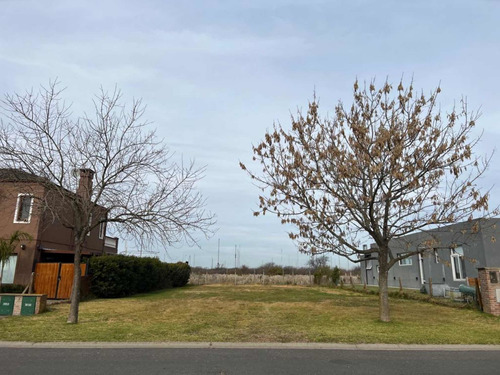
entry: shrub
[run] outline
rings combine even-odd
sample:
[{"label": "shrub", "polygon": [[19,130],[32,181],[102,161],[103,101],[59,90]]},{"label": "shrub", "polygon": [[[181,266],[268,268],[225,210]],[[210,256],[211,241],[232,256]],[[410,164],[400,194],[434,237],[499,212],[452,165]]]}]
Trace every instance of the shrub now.
[{"label": "shrub", "polygon": [[340,278],[340,270],[336,265],[331,272],[331,279],[333,283],[333,284],[337,286],[339,282]]},{"label": "shrub", "polygon": [[172,271],[172,286],[175,287],[180,287],[184,286],[188,283],[190,276],[190,274],[191,270],[189,265],[185,263],[179,262],[178,263],[172,264],[168,264]]},{"label": "shrub", "polygon": [[337,285],[337,283],[340,277],[340,271],[337,266],[332,270],[330,267],[326,266],[319,266],[321,267],[317,267],[313,274],[314,278],[314,284],[321,285],[324,276],[326,277],[327,281],[331,280],[333,284]]},{"label": "shrub", "polygon": [[2,283],[0,292],[3,293],[21,293],[24,291],[25,287],[26,286],[15,284],[3,284]]},{"label": "shrub", "polygon": [[188,264],[182,263],[171,264],[162,262],[155,258],[141,258],[133,256],[117,255],[112,255],[108,256],[94,257],[90,259],[91,290],[96,296],[108,298],[117,297],[122,297],[145,292],[172,287],[178,287],[186,285],[189,279],[191,270]]},{"label": "shrub", "polygon": [[283,268],[280,266],[272,262],[268,263],[267,263],[260,267],[259,272],[259,273],[262,272],[266,275],[271,276],[282,275],[283,273]]}]

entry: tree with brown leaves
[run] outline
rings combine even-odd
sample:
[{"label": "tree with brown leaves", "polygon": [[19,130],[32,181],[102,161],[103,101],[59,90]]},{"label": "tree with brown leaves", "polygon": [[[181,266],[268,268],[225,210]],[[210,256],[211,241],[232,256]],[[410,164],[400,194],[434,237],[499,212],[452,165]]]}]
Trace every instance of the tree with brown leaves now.
[{"label": "tree with brown leaves", "polygon": [[[264,193],[259,197],[260,209],[255,215],[270,212],[277,215],[283,224],[291,224],[295,229],[289,236],[298,242],[299,250],[313,254],[332,252],[358,264],[364,256],[373,256],[379,260],[380,321],[390,321],[387,279],[389,269],[400,260],[418,253],[421,249],[397,255],[391,251],[390,242],[416,231],[436,228],[451,223],[472,218],[474,213],[484,214],[488,209],[488,193],[482,194],[477,183],[490,161],[477,156],[472,152],[479,139],[472,134],[479,113],[469,111],[465,100],[443,117],[437,103],[440,87],[426,95],[416,92],[412,83],[405,87],[402,80],[395,89],[388,81],[376,89],[374,81],[361,88],[356,80],[352,105],[346,106],[340,101],[332,117],[320,117],[317,97],[309,105],[306,116],[299,112],[291,118],[291,129],[287,129],[278,124],[265,134],[264,141],[253,147],[254,159],[262,166],[262,173],[255,173],[240,164],[258,184]],[[363,247],[362,242],[369,240],[377,246]]]}]

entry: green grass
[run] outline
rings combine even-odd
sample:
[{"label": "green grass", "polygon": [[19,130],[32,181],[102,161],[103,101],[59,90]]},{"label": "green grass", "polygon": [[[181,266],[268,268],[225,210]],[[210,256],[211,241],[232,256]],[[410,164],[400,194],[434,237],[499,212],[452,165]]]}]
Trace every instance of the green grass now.
[{"label": "green grass", "polygon": [[249,342],[308,342],[450,344],[500,344],[500,318],[487,315],[471,309],[459,309],[411,300],[391,299],[391,323],[378,322],[378,296],[337,289],[313,287],[248,285],[240,286],[218,285],[205,285],[173,289],[122,299],[100,299],[81,303],[79,325],[66,325],[69,304],[52,305],[49,312],[31,317],[9,317],[0,320],[0,340],[22,341],[174,341]]}]

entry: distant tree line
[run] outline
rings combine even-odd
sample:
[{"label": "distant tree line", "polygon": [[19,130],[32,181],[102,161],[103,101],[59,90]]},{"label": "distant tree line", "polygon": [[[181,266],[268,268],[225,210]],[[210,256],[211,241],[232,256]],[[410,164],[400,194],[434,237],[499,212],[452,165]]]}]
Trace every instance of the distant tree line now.
[{"label": "distant tree line", "polygon": [[203,274],[234,274],[241,275],[262,274],[270,276],[283,275],[313,275],[316,279],[324,276],[331,277],[332,272],[335,272],[335,278],[338,279],[343,276],[360,276],[360,268],[359,266],[353,269],[347,270],[343,268],[335,267],[331,268],[328,264],[328,259],[325,255],[311,258],[311,259],[306,266],[298,267],[279,265],[273,262],[269,262],[257,267],[249,267],[245,265],[236,268],[222,267],[211,268],[199,267],[192,267],[192,273]]}]

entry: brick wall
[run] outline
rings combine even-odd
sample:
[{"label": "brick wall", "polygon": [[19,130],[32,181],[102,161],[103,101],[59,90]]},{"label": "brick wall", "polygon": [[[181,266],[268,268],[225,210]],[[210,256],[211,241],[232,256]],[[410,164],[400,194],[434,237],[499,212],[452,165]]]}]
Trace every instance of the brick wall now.
[{"label": "brick wall", "polygon": [[478,268],[478,274],[480,285],[484,312],[497,316],[500,316],[500,267],[488,267],[484,268]]}]

